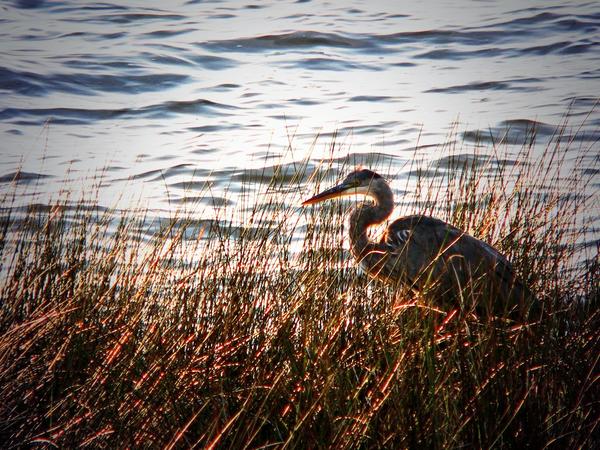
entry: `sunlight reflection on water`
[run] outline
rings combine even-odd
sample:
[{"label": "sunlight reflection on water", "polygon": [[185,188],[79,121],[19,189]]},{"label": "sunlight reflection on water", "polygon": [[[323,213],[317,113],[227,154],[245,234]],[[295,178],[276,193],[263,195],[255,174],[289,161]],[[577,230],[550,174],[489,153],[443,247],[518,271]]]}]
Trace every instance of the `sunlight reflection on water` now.
[{"label": "sunlight reflection on water", "polygon": [[[98,195],[102,207],[146,204],[156,215],[166,214],[202,194],[210,182],[210,194],[235,205],[242,189],[242,172],[310,158],[313,168],[321,158],[344,158],[349,154],[385,154],[385,165],[373,167],[397,177],[396,186],[403,185],[415,154],[433,164],[447,156],[442,145],[455,130],[464,152],[474,151],[478,142],[496,143],[509,129],[508,142],[518,147],[528,129],[536,125],[541,149],[569,113],[569,125],[581,128],[573,149],[598,145],[600,118],[596,106],[600,69],[600,13],[594,3],[531,4],[524,8],[521,2],[441,2],[434,8],[410,2],[348,2],[321,7],[311,2],[271,2],[252,5],[245,2],[182,2],[178,4],[150,1],[135,5],[89,4],[84,6],[58,1],[16,1],[1,5],[0,125],[3,193],[14,189],[9,182],[18,170],[44,176],[19,181],[19,203],[46,203],[66,186],[76,190],[102,182]],[[345,163],[369,163],[359,156]],[[211,204],[201,213],[211,217]],[[332,135],[339,145],[331,152]]]}]

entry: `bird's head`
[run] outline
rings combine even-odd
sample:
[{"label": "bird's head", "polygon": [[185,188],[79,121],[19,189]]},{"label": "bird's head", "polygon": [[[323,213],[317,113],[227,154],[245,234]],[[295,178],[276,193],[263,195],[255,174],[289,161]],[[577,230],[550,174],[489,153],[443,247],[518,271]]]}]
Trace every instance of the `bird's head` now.
[{"label": "bird's head", "polygon": [[381,183],[385,184],[384,179],[378,174],[368,169],[357,169],[349,174],[341,183],[318,194],[313,197],[306,200],[301,204],[304,206],[317,203],[326,200],[346,196],[360,195],[373,196]]}]

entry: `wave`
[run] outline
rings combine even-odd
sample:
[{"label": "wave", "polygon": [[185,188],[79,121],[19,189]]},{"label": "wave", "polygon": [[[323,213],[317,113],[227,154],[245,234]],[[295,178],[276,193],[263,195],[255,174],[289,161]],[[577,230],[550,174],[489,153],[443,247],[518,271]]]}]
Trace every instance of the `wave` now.
[{"label": "wave", "polygon": [[225,40],[217,40],[199,43],[195,45],[215,51],[243,52],[262,51],[272,49],[297,49],[321,47],[347,48],[350,49],[363,49],[375,47],[374,43],[366,37],[353,37],[346,35],[331,33],[311,31],[296,31],[288,33],[264,35],[246,38]]},{"label": "wave", "polygon": [[0,67],[0,90],[17,93],[22,95],[31,96],[45,95],[51,92],[62,92],[85,96],[94,95],[99,92],[126,93],[136,92],[140,93],[164,90],[179,85],[188,80],[188,76],[179,74],[148,74],[142,75],[124,74],[112,75],[104,73],[93,74],[79,73],[41,74],[33,72],[17,71],[4,67]]},{"label": "wave", "polygon": [[[219,103],[204,99],[197,99],[189,101],[170,101],[138,108],[100,109],[70,108],[6,108],[0,111],[0,119],[10,123],[24,125],[40,125],[49,120],[54,123],[65,125],[86,124],[104,120],[111,120],[123,118],[143,117],[150,118],[163,118],[178,114],[204,115],[211,117],[228,114],[223,110],[239,109],[233,106]],[[33,118],[40,118],[37,120],[30,120]]]},{"label": "wave", "polygon": [[549,140],[558,139],[567,142],[596,142],[600,140],[600,130],[578,130],[540,122],[527,119],[515,119],[503,121],[497,126],[484,130],[479,129],[467,131],[462,134],[463,139],[470,142],[481,143],[487,142],[496,144],[500,143],[512,145],[524,145],[531,141],[532,138]]},{"label": "wave", "polygon": [[[127,179],[132,180],[144,179],[148,181],[153,181],[166,180],[175,176],[189,176],[195,179],[208,177],[211,173],[211,171],[192,164],[184,163],[172,166],[165,169],[155,169],[132,175]],[[122,180],[114,180],[118,182]]]},{"label": "wave", "polygon": [[506,38],[506,32],[502,30],[472,30],[468,31],[456,30],[445,30],[431,29],[427,30],[395,33],[374,36],[376,39],[387,44],[406,44],[425,43],[435,45],[459,44],[464,45],[478,45],[501,40]]},{"label": "wave", "polygon": [[41,179],[48,178],[52,176],[39,173],[31,172],[17,171],[0,176],[0,183],[10,183],[15,182],[19,184],[28,184]]},{"label": "wave", "polygon": [[366,71],[379,71],[384,70],[382,66],[372,65],[348,61],[347,60],[332,58],[306,58],[295,61],[288,61],[278,64],[282,67],[289,68],[289,67],[296,68],[300,68],[310,70],[339,71],[368,70]]},{"label": "wave", "polygon": [[[461,93],[471,91],[500,90],[513,91],[519,91],[530,92],[543,89],[539,87],[530,86],[529,84],[540,83],[544,80],[537,78],[523,78],[521,79],[517,79],[500,81],[475,82],[462,85],[457,85],[441,88],[435,88],[423,91],[427,93]],[[528,84],[528,86],[519,86],[519,84]]]}]

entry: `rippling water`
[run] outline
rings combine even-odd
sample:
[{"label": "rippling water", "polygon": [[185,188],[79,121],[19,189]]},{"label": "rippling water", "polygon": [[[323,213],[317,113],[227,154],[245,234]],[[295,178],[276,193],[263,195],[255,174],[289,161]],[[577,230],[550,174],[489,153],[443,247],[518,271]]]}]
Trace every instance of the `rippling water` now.
[{"label": "rippling water", "polygon": [[487,1],[406,2],[216,1],[146,1],[109,3],[20,0],[0,4],[0,185],[3,191],[11,189],[18,171],[19,202],[45,203],[65,186],[78,188],[102,181],[98,200],[106,207],[143,203],[158,214],[198,198],[206,180],[219,204],[235,203],[241,180],[266,166],[268,173],[281,155],[287,160],[318,159],[329,154],[332,136],[337,132],[336,158],[353,154],[383,156],[399,179],[408,176],[407,162],[416,154],[434,164],[446,158],[440,147],[453,127],[466,142],[499,140],[509,129],[508,142],[519,146],[524,132],[535,125],[542,146],[568,114],[568,122],[579,129],[574,147],[595,147],[590,156],[599,155],[600,111],[596,106],[600,90],[600,7],[597,2]]}]

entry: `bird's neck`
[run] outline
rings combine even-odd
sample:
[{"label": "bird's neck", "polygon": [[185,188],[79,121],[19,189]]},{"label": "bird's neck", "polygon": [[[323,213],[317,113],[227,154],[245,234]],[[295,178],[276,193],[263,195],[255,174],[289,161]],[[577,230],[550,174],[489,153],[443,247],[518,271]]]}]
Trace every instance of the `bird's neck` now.
[{"label": "bird's neck", "polygon": [[367,230],[370,226],[378,224],[382,222],[389,217],[393,210],[393,195],[390,189],[386,186],[389,191],[382,195],[373,195],[374,203],[364,203],[360,205],[351,213],[350,220],[350,232],[351,250],[355,257],[360,260],[373,250],[376,244],[368,239]]}]

